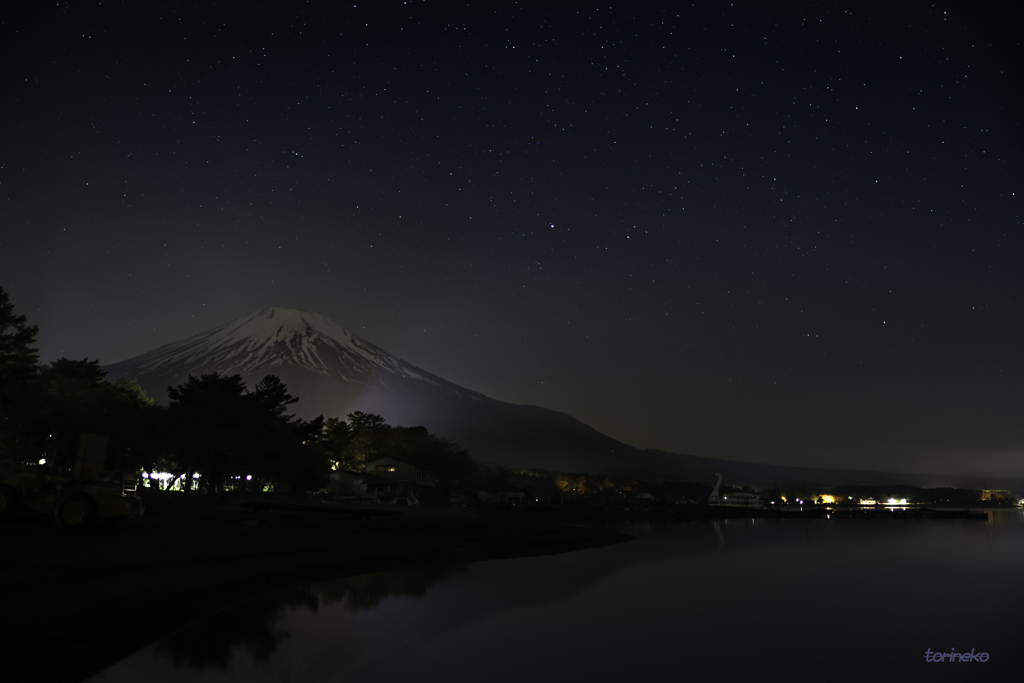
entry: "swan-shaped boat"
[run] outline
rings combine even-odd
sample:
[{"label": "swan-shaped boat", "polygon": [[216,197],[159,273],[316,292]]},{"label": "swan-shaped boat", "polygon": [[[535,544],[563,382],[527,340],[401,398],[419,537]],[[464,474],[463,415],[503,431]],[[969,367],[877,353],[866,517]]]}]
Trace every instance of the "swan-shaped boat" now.
[{"label": "swan-shaped boat", "polygon": [[708,500],[708,506],[714,506],[747,509],[766,509],[760,496],[756,494],[737,492],[719,495],[719,487],[722,481],[722,474],[716,471],[717,480],[716,484]]}]

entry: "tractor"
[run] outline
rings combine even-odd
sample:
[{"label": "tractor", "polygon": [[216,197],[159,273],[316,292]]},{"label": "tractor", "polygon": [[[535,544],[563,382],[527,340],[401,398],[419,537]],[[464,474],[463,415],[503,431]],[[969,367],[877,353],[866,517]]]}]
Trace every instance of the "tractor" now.
[{"label": "tractor", "polygon": [[71,531],[85,530],[97,525],[113,525],[143,514],[145,508],[137,494],[137,475],[133,472],[105,470],[108,437],[100,435],[59,433],[51,436],[47,443],[45,457],[36,465],[22,465],[0,475],[0,521],[34,515],[51,515],[60,528]]}]

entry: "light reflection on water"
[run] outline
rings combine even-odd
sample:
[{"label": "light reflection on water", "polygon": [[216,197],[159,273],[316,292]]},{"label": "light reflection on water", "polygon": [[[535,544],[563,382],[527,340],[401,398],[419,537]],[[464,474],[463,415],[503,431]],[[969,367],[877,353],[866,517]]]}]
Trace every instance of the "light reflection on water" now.
[{"label": "light reflection on water", "polygon": [[[1016,653],[1024,594],[1020,578],[1024,563],[1024,513],[997,510],[991,523],[969,520],[730,520],[622,526],[638,538],[634,542],[562,555],[406,569],[295,587],[250,601],[191,626],[139,652],[91,680],[100,683],[151,681],[234,681],[577,680],[604,681],[655,675],[679,679],[694,675],[773,677],[777,675],[847,680],[905,675],[914,680],[970,680],[999,673],[1019,672],[1024,662]],[[924,651],[977,650],[991,653],[989,663],[925,664]]]}]

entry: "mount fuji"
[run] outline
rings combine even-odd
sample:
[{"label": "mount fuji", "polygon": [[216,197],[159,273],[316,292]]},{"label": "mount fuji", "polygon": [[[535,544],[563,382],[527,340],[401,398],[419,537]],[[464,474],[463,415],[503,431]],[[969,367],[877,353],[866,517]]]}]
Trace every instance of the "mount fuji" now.
[{"label": "mount fuji", "polygon": [[[539,468],[566,472],[585,472],[682,481],[712,481],[715,471],[724,472],[731,482],[760,483],[900,483],[924,486],[982,486],[980,478],[781,466],[723,460],[634,448],[603,434],[567,414],[536,406],[505,403],[455,384],[401,360],[317,313],[281,308],[268,308],[105,368],[111,381],[134,378],[158,402],[167,403],[167,388],[185,382],[188,376],[208,373],[239,374],[250,387],[270,373],[279,376],[299,402],[293,406],[297,415],[308,419],[320,415],[343,418],[355,410],[381,415],[390,425],[421,426],[468,449],[478,462],[515,469]],[[1022,488],[1023,479],[1005,480],[1005,488]]]},{"label": "mount fuji", "polygon": [[183,383],[188,376],[215,372],[241,375],[250,387],[268,374],[278,375],[299,400],[293,407],[297,415],[308,419],[320,415],[343,418],[355,410],[381,415],[390,425],[422,426],[467,448],[477,461],[509,467],[635,474],[645,453],[608,437],[568,415],[540,407],[506,403],[465,388],[409,364],[316,313],[283,308],[268,308],[105,368],[111,382],[123,377],[136,380],[158,402],[167,403],[167,387]]}]

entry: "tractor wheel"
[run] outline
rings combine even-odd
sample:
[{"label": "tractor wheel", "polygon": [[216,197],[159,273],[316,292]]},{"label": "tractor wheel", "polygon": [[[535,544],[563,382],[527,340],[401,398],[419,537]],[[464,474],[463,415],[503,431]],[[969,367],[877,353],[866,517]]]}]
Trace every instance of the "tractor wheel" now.
[{"label": "tractor wheel", "polygon": [[7,484],[0,484],[0,522],[12,520],[16,519],[24,513],[24,505],[19,491],[13,487]]},{"label": "tractor wheel", "polygon": [[69,531],[81,531],[89,529],[95,524],[97,516],[97,507],[95,501],[89,496],[83,493],[72,493],[59,500],[56,506],[54,516],[56,524],[62,529]]}]

